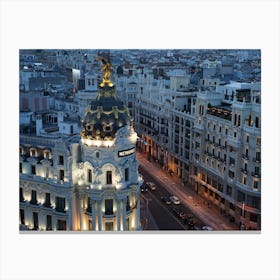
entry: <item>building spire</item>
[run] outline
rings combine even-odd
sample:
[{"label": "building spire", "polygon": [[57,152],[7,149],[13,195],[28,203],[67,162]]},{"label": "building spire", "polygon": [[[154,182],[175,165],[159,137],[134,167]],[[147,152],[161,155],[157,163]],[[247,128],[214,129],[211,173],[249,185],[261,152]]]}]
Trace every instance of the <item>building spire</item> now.
[{"label": "building spire", "polygon": [[106,85],[110,87],[113,87],[113,83],[111,82],[110,78],[112,67],[111,63],[110,63],[109,59],[107,59],[103,57],[97,57],[96,60],[98,60],[102,62],[102,66],[101,71],[104,72],[102,79],[102,82],[98,85],[101,87],[105,87]]}]

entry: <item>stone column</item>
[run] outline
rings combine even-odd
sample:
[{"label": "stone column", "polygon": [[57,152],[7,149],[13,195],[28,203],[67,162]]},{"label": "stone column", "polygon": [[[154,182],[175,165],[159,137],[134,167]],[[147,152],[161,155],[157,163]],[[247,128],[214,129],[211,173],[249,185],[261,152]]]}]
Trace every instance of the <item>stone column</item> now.
[{"label": "stone column", "polygon": [[121,222],[121,211],[120,202],[121,202],[118,198],[117,203],[117,230],[120,231],[121,227],[120,228]]},{"label": "stone column", "polygon": [[101,208],[101,204],[102,200],[99,200],[98,203],[98,230],[101,231],[102,229],[102,221]]},{"label": "stone column", "polygon": [[92,202],[92,230],[95,231],[96,229],[96,202],[94,199]]},{"label": "stone column", "polygon": [[83,199],[80,195],[79,198],[79,203],[80,217],[80,230],[83,230]]},{"label": "stone column", "polygon": [[137,200],[136,216],[136,229],[139,229],[140,227],[140,194],[139,197]]},{"label": "stone column", "polygon": [[125,231],[127,229],[126,222],[126,199],[128,198],[124,198],[122,201],[123,211],[123,230]]}]

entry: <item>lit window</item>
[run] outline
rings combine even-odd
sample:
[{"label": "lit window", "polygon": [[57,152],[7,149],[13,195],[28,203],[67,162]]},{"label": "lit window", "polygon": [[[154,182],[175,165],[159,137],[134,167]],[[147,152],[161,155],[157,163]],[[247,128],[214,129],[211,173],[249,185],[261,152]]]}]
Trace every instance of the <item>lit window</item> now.
[{"label": "lit window", "polygon": [[87,173],[88,177],[88,182],[92,182],[92,170],[90,169],[88,169],[88,175]]}]

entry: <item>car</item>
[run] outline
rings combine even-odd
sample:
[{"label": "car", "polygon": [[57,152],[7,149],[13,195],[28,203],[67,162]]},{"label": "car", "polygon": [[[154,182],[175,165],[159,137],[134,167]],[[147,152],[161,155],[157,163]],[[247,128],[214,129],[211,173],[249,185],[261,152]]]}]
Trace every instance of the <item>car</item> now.
[{"label": "car", "polygon": [[184,211],[178,208],[173,207],[172,210],[172,211],[176,216],[180,218],[180,214]]},{"label": "car", "polygon": [[171,200],[173,204],[177,205],[180,204],[180,200],[177,198],[179,197],[177,197],[173,195],[174,196],[170,196],[170,200]]},{"label": "car", "polygon": [[211,231],[214,229],[212,227],[208,226],[202,226],[203,227],[200,229],[204,230]]},{"label": "car", "polygon": [[163,196],[161,196],[161,199],[165,204],[170,205],[171,203],[171,199],[170,201],[169,197]]},{"label": "car", "polygon": [[141,190],[141,192],[147,192],[148,190],[148,188],[146,184],[144,183],[143,183],[140,188]]},{"label": "car", "polygon": [[149,189],[154,190],[156,190],[156,186],[155,183],[151,182],[147,182],[146,185],[147,185]]}]

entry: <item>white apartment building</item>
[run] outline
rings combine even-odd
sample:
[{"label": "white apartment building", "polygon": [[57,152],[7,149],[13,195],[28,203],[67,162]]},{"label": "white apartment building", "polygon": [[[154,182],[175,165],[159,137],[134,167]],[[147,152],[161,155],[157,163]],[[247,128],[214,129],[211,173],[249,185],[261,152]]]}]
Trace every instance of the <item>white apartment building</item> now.
[{"label": "white apartment building", "polygon": [[[147,157],[158,161],[165,169],[173,172],[182,179],[183,184],[189,183],[199,194],[218,207],[222,213],[229,216],[230,220],[240,224],[240,228],[253,229],[260,229],[261,221],[261,157],[260,84],[239,83],[235,82],[221,86],[217,81],[217,90],[211,91],[198,92],[193,89],[188,88],[186,83],[183,87],[175,86],[176,82],[180,83],[182,78],[177,79],[172,77],[172,89],[162,80],[156,80],[149,76],[144,78],[142,74],[139,78],[137,99],[136,104],[135,127],[139,137],[138,146],[140,150],[147,153]],[[183,88],[185,92],[179,90]]]}]

